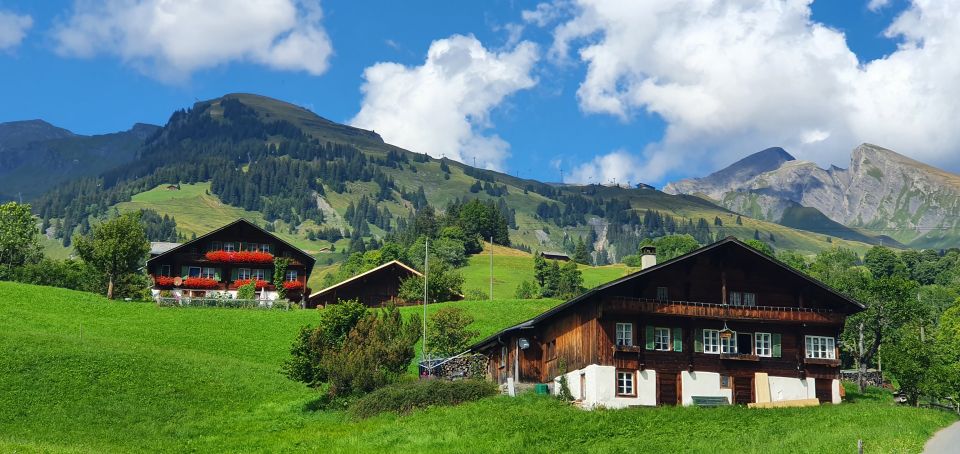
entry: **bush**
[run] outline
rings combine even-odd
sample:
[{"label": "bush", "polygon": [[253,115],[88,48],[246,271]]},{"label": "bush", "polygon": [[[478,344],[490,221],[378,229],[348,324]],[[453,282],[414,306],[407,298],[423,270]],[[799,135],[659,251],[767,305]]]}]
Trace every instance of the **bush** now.
[{"label": "bush", "polygon": [[367,313],[367,307],[355,300],[349,300],[330,305],[320,312],[320,319],[317,327],[306,326],[302,328],[291,348],[291,358],[284,363],[283,370],[289,378],[306,383],[310,386],[318,387],[327,380],[326,363],[322,360],[329,350],[341,348],[345,338],[357,324]]},{"label": "bush", "polygon": [[480,380],[461,380],[457,381],[435,380],[427,380],[394,384],[375,391],[357,400],[350,408],[350,414],[355,418],[367,418],[385,412],[391,412],[399,414],[406,414],[416,409],[445,405],[454,405],[477,400],[497,394],[498,388],[494,383]]},{"label": "bush", "polygon": [[479,289],[472,288],[467,290],[466,290],[464,298],[467,300],[478,301],[488,300],[490,296],[489,293]]},{"label": "bush", "polygon": [[520,299],[532,299],[539,298],[539,289],[536,284],[530,281],[525,280],[520,283],[517,287],[515,291],[515,298]]},{"label": "bush", "polygon": [[239,286],[237,292],[237,299],[255,299],[256,283],[253,281],[249,281],[244,284]]},{"label": "bush", "polygon": [[460,308],[445,307],[438,310],[434,315],[429,318],[428,339],[427,348],[433,353],[443,356],[451,356],[465,351],[473,338],[479,335],[478,331],[467,329],[474,320],[464,309]]}]

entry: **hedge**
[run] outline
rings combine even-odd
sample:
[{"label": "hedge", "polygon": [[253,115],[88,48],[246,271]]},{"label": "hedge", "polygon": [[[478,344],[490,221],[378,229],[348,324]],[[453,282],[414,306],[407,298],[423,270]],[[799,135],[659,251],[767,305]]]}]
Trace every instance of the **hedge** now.
[{"label": "hedge", "polygon": [[416,409],[445,405],[455,405],[460,403],[478,400],[498,393],[498,388],[494,383],[480,380],[465,380],[451,381],[436,379],[400,383],[387,386],[374,391],[356,401],[350,408],[351,415],[355,418],[367,418],[385,412],[391,412],[399,414],[406,414]]}]

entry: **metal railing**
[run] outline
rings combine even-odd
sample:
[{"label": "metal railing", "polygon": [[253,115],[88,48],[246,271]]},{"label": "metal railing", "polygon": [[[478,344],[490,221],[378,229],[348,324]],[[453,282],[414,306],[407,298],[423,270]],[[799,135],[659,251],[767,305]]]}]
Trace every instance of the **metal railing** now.
[{"label": "metal railing", "polygon": [[258,309],[290,310],[292,308],[299,308],[298,304],[285,300],[238,299],[222,298],[192,297],[159,297],[155,299],[159,307],[204,307],[227,308]]}]

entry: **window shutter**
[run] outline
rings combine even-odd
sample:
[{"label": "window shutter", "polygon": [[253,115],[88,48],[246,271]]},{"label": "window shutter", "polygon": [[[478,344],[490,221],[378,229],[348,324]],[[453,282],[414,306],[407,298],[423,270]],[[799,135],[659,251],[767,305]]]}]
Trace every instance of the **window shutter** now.
[{"label": "window shutter", "polygon": [[645,330],[646,350],[654,350],[655,345],[654,342],[654,326],[647,325]]},{"label": "window shutter", "polygon": [[214,271],[214,277],[217,281],[221,281],[221,268],[215,268]]},{"label": "window shutter", "polygon": [[682,336],[682,328],[673,328],[673,350],[677,352],[682,352],[682,345],[683,341]]},{"label": "window shutter", "polygon": [[237,268],[232,268],[231,271],[231,281],[236,281],[239,277],[239,269]]},{"label": "window shutter", "polygon": [[186,278],[189,277],[189,267],[187,266],[182,266],[181,269],[181,274],[180,274],[182,278]]},{"label": "window shutter", "polygon": [[777,357],[777,358],[781,357],[781,334],[777,333],[773,333],[771,336],[772,340],[772,357]]},{"label": "window shutter", "polygon": [[703,342],[703,329],[696,329],[694,337],[694,352],[702,353],[704,349]]}]

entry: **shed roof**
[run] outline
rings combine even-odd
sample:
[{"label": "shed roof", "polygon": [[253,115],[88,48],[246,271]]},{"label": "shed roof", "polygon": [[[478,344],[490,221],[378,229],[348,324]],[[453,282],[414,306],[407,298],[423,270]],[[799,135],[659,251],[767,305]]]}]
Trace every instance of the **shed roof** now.
[{"label": "shed roof", "polygon": [[369,275],[374,274],[389,267],[398,266],[416,276],[424,276],[419,271],[397,260],[393,260],[384,264],[359,274],[311,294],[309,298],[320,296],[337,288]]}]

